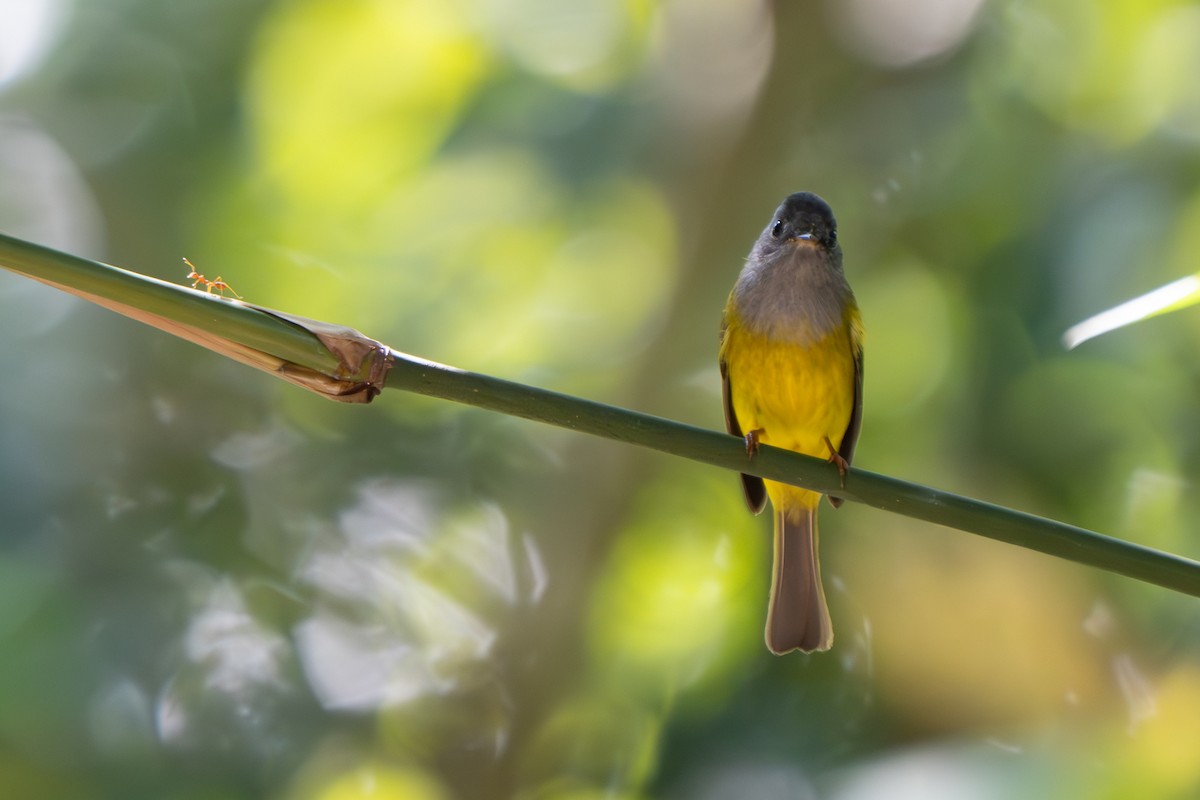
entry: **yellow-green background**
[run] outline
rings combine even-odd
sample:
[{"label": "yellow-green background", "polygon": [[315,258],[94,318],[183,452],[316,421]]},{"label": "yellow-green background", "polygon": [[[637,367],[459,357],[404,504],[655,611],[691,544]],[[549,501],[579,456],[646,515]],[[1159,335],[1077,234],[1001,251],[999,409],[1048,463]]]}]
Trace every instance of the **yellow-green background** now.
[{"label": "yellow-green background", "polygon": [[[719,311],[746,250],[786,192],[811,189],[831,201],[866,325],[866,415],[857,464],[1193,556],[1199,553],[1200,314],[1184,311],[1063,351],[1058,337],[1079,319],[1200,267],[1200,6],[1163,0],[946,2],[689,0],[218,0],[195,2],[30,0],[0,5],[0,231],[181,282],[183,255],[258,304],[352,326],[412,354],[715,428],[722,424],[714,355]],[[392,391],[368,407],[341,407],[24,279],[0,276],[0,796],[50,798],[563,798],[1187,798],[1200,792],[1200,627],[1195,600],[1022,550],[854,506],[822,512],[824,570],[838,639],[830,654],[772,658],[760,641],[769,573],[769,521],[746,514],[734,475],[641,450]]]}]

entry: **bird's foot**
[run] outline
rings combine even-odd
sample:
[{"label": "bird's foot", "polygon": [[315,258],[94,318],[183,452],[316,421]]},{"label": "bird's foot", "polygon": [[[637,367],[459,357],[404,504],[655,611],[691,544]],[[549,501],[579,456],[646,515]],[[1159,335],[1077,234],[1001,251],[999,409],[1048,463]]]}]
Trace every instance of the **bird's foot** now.
[{"label": "bird's foot", "polygon": [[759,428],[746,433],[744,437],[746,451],[748,458],[754,458],[758,451],[759,447],[759,438],[764,429]]},{"label": "bird's foot", "polygon": [[823,439],[830,453],[829,462],[835,464],[839,472],[841,488],[845,489],[845,479],[849,466],[848,461],[835,449],[827,435]]}]

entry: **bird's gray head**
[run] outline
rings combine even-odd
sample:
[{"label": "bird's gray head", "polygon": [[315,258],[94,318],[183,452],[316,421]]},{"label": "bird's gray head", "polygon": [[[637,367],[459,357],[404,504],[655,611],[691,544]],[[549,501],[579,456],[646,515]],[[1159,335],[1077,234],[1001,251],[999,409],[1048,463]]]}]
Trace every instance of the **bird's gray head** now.
[{"label": "bird's gray head", "polygon": [[816,194],[801,192],[789,196],[781,204],[753,247],[733,291],[732,304],[747,328],[776,340],[808,345],[844,323],[846,305],[854,300],[842,269],[842,254],[837,239],[836,223],[829,205]]},{"label": "bird's gray head", "polygon": [[801,247],[812,247],[832,255],[831,261],[840,268],[841,252],[838,244],[836,223],[830,206],[818,195],[806,191],[790,195],[776,210],[772,220],[762,232],[755,245],[752,259],[772,261],[782,253]]}]

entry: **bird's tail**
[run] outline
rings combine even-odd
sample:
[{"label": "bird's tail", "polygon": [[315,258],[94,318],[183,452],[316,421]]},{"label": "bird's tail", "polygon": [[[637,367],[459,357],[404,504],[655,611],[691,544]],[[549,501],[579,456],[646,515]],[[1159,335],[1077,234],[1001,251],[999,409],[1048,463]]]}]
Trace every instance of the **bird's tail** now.
[{"label": "bird's tail", "polygon": [[807,652],[828,650],[833,643],[833,630],[822,586],[818,556],[817,506],[803,506],[775,510],[774,547],[774,567],[765,635],[766,645],[774,654],[783,654],[796,649]]}]

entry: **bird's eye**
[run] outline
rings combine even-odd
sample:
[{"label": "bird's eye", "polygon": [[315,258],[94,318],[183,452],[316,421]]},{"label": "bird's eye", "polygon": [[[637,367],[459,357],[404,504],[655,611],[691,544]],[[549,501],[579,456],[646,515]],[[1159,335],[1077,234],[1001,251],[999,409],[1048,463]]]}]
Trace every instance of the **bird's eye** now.
[{"label": "bird's eye", "polygon": [[837,233],[837,229],[831,229],[828,233],[828,238],[830,245],[836,244],[838,239]]},{"label": "bird's eye", "polygon": [[780,220],[776,220],[771,230],[771,237],[778,240],[782,235],[784,230],[784,223]]}]

